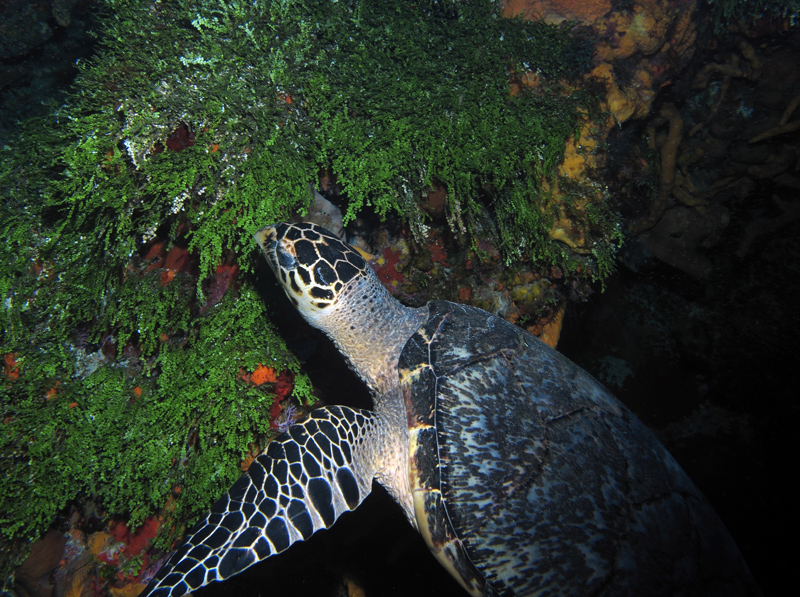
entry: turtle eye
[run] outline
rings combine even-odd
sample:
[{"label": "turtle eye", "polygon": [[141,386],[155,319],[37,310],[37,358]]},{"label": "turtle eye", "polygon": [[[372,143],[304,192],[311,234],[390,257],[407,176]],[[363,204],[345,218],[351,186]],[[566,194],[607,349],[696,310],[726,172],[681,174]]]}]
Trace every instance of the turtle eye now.
[{"label": "turtle eye", "polygon": [[294,269],[295,265],[295,258],[281,247],[277,246],[275,251],[280,266],[287,269]]}]

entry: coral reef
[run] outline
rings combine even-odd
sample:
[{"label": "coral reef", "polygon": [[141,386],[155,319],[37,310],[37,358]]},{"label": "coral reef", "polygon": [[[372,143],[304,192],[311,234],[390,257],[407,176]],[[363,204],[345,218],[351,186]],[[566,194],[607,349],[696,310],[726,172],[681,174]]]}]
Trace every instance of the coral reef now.
[{"label": "coral reef", "polygon": [[[411,305],[436,297],[475,304],[507,318],[555,345],[568,300],[586,300],[591,282],[609,277],[622,240],[698,279],[714,274],[715,262],[707,254],[731,229],[729,221],[755,188],[767,187],[748,224],[735,226],[740,259],[749,257],[768,234],[796,222],[800,209],[787,190],[797,188],[797,86],[791,20],[797,5],[757,2],[782,18],[768,26],[738,0],[710,3],[717,20],[709,26],[693,0],[636,0],[629,2],[507,1],[503,7],[491,2],[215,2],[109,0],[100,6],[96,54],[80,63],[74,92],[21,124],[0,150],[0,223],[6,242],[0,249],[2,343],[3,501],[22,505],[3,517],[0,560],[4,572],[24,558],[24,545],[67,516],[72,503],[96,503],[92,523],[69,521],[64,586],[77,590],[90,581],[76,572],[89,564],[110,569],[128,557],[131,575],[110,574],[95,590],[119,593],[147,575],[174,537],[229,484],[272,435],[299,417],[315,395],[309,379],[271,325],[250,254],[252,233],[269,221],[299,217],[318,219],[377,257],[371,263],[392,293]],[[59,27],[76,26],[81,4],[47,4]],[[608,147],[623,136],[636,137],[619,163],[609,158]],[[25,31],[3,40],[30,49],[50,34],[43,29],[38,42]],[[123,520],[129,533],[124,540],[93,527]],[[151,542],[145,558],[128,545],[137,536]],[[711,40],[702,36],[723,26],[726,32]],[[44,20],[20,7],[20,17]],[[160,510],[158,533],[149,521]],[[612,198],[627,220],[620,222]]]},{"label": "coral reef", "polygon": [[710,20],[716,33],[724,31],[726,27],[741,27],[755,34],[760,26],[770,27],[770,23],[781,21],[788,23],[795,22],[800,14],[800,2],[796,0],[706,0],[705,5],[710,11]]},{"label": "coral reef", "polygon": [[[585,37],[594,41],[593,67],[579,87],[590,88],[600,86],[604,89],[598,110],[587,110],[582,113],[584,123],[578,134],[567,142],[564,158],[559,165],[555,179],[546,185],[555,216],[549,230],[551,238],[567,246],[575,253],[594,256],[595,277],[602,279],[614,268],[604,252],[597,250],[598,237],[613,247],[621,242],[622,234],[615,226],[616,220],[607,210],[608,198],[603,192],[602,171],[606,164],[604,145],[611,131],[629,120],[640,119],[648,115],[659,90],[675,76],[691,58],[696,47],[695,2],[672,2],[665,0],[642,0],[612,8],[611,3],[531,2],[506,2],[505,14],[523,14],[525,18],[538,19],[553,23],[571,19],[580,21]],[[665,164],[662,170],[665,179],[658,199],[652,207],[652,216],[639,226],[638,233],[653,226],[659,219],[670,194],[674,167]],[[676,157],[670,150],[678,141],[681,131],[676,129],[663,158],[668,161]],[[672,123],[678,124],[673,114]]]},{"label": "coral reef", "polygon": [[[4,374],[0,388],[4,426],[2,501],[21,505],[3,516],[0,563],[4,575],[25,556],[25,545],[66,514],[69,504],[91,499],[97,506],[96,522],[122,518],[133,532],[172,499],[154,542],[161,550],[238,475],[242,460],[314,399],[310,382],[269,322],[250,259],[252,234],[264,223],[306,214],[321,170],[336,179],[344,225],[362,211],[396,219],[428,254],[427,273],[442,281],[456,264],[450,248],[481,247],[480,233],[492,237],[492,262],[538,259],[582,279],[605,275],[594,260],[609,262],[615,248],[601,222],[587,233],[597,251],[577,254],[547,234],[559,208],[547,200],[546,180],[561,159],[566,140],[583,126],[578,114],[590,94],[566,93],[566,79],[586,65],[586,54],[570,35],[570,28],[501,17],[490,2],[358,5],[347,2],[262,3],[170,0],[152,4],[126,0],[109,0],[99,6],[96,53],[79,63],[73,92],[21,124],[0,151],[0,225],[6,242],[0,247]],[[508,95],[515,74],[536,71],[537,86]],[[54,19],[67,23],[70,3],[62,2]],[[318,201],[326,216],[338,221],[336,210]],[[111,578],[104,589],[122,590],[122,580]]]}]

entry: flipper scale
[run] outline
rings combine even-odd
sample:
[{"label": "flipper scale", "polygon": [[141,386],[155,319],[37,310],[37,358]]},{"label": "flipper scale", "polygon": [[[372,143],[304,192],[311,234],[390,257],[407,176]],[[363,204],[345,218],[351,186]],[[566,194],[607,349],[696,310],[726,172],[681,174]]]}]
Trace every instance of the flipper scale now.
[{"label": "flipper scale", "polygon": [[292,427],[273,441],[253,462],[248,470],[189,533],[184,544],[161,569],[143,594],[161,597],[185,595],[215,580],[223,580],[266,558],[283,551],[295,542],[309,538],[316,531],[330,527],[341,514],[357,507],[370,491],[374,472],[369,455],[360,453],[356,445],[347,445],[350,440],[371,433],[375,420],[374,413],[333,406],[314,410],[307,420]]}]

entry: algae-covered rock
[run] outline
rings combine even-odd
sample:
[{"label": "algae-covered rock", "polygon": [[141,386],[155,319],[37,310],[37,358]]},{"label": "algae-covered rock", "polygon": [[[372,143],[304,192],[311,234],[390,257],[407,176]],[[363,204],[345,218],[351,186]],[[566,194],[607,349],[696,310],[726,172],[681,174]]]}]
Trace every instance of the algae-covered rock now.
[{"label": "algae-covered rock", "polygon": [[[98,503],[97,525],[116,515],[135,528],[174,499],[156,543],[164,549],[191,517],[208,506],[239,473],[241,460],[285,422],[285,414],[313,399],[310,382],[270,322],[250,257],[253,232],[268,222],[306,215],[320,171],[336,176],[344,225],[363,213],[394,220],[420,242],[428,237],[428,218],[437,218],[459,246],[481,245],[477,232],[488,234],[505,262],[537,259],[580,277],[604,275],[591,261],[609,261],[615,247],[608,234],[596,233],[597,256],[577,253],[551,238],[547,230],[562,211],[548,200],[546,179],[553,175],[568,139],[582,127],[579,111],[592,102],[587,94],[566,93],[566,81],[586,66],[588,51],[571,37],[570,28],[501,17],[493,2],[363,3],[353,12],[350,3],[214,2],[110,0],[99,6],[96,53],[79,63],[73,91],[39,117],[24,121],[0,152],[0,220],[6,242],[0,247],[1,349],[7,369],[0,387],[4,420],[2,501],[21,505],[3,523],[2,569],[24,556],[22,547],[65,512],[68,504],[91,497]],[[433,242],[430,271],[446,273],[449,256]],[[518,75],[538,83],[510,97],[509,88]],[[261,366],[274,370],[276,380],[257,385],[251,381]],[[69,2],[61,2],[57,18],[66,24]]]}]

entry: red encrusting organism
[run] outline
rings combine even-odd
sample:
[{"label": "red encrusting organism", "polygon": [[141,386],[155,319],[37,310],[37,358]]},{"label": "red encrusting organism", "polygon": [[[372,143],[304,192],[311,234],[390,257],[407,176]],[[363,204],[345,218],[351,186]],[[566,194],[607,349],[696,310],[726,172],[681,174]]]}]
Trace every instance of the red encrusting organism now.
[{"label": "red encrusting organism", "polygon": [[381,282],[393,295],[399,294],[401,284],[403,277],[402,273],[398,271],[397,266],[402,255],[402,251],[396,251],[389,247],[384,249],[382,255],[371,262],[373,268]]}]

